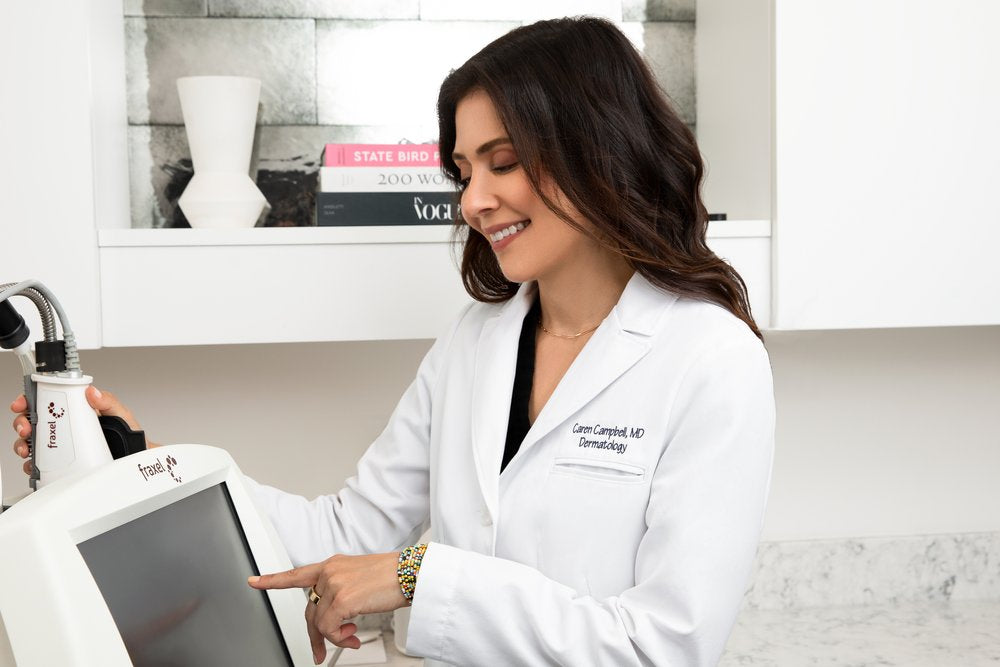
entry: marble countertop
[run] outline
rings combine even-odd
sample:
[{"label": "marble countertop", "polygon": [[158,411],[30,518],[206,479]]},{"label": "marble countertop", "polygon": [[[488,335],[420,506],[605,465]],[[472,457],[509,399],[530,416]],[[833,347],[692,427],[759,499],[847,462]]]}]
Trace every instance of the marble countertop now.
[{"label": "marble countertop", "polygon": [[755,667],[782,666],[795,667],[808,665],[865,667],[879,665],[894,665],[910,667],[1000,667],[1000,600],[990,601],[953,601],[911,602],[896,604],[801,608],[785,610],[745,610],[741,613],[719,667],[751,666]]},{"label": "marble countertop", "polygon": [[[912,667],[1000,667],[1000,600],[992,601],[942,601],[876,605],[858,605],[771,610],[743,609],[719,666],[796,667],[812,665],[823,666],[864,667],[890,665]],[[391,632],[383,635],[387,661],[378,665],[393,667],[417,667],[423,660],[402,655],[394,648]]]}]

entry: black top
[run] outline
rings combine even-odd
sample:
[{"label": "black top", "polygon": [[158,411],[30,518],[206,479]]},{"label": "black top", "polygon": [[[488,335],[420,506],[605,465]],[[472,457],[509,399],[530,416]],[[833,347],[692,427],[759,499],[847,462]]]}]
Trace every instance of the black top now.
[{"label": "black top", "polygon": [[535,362],[535,338],[540,319],[540,303],[537,299],[524,319],[518,345],[518,349],[506,441],[500,472],[504,470],[511,459],[515,456],[531,425],[529,418],[529,401],[531,393]]}]

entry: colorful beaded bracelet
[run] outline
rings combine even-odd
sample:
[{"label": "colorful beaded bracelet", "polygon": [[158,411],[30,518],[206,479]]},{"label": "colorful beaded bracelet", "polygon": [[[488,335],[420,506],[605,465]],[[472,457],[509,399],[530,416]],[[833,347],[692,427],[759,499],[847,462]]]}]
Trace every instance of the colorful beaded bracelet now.
[{"label": "colorful beaded bracelet", "polygon": [[428,545],[424,543],[407,547],[400,552],[397,569],[397,576],[402,593],[408,604],[412,604],[417,578],[422,560]]}]

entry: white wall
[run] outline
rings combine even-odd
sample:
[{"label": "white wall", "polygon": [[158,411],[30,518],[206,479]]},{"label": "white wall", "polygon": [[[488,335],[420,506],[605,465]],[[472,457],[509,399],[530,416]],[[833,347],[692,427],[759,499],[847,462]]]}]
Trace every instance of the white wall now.
[{"label": "white wall", "polygon": [[765,527],[765,539],[797,539],[854,536],[878,536],[1000,530],[1000,327],[953,328],[771,333],[767,338],[775,379],[778,416],[777,449],[770,502]]},{"label": "white wall", "polygon": [[[779,421],[775,470],[764,538],[769,540],[990,531],[1000,529],[1000,327],[771,333],[767,342],[774,368]],[[339,488],[368,442],[379,433],[394,404],[411,379],[430,341],[112,349],[83,352],[82,363],[98,384],[124,395],[154,440],[216,444],[230,450],[244,471],[260,480],[309,496]],[[7,430],[0,453],[6,496],[26,485],[10,447],[14,433]],[[10,354],[0,355],[0,396],[13,398],[19,391],[18,368]]]}]

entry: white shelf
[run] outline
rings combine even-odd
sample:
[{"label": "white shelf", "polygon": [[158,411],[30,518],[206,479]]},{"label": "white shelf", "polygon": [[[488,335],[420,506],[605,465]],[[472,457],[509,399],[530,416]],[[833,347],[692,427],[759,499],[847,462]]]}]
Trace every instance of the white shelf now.
[{"label": "white shelf", "polygon": [[389,243],[449,243],[453,234],[451,225],[436,225],[416,226],[388,225],[373,227],[298,227],[236,229],[232,230],[208,229],[99,229],[98,242],[100,247],[259,246],[302,245],[378,244]]},{"label": "white shelf", "polygon": [[[451,225],[424,226],[265,228],[230,230],[161,229],[107,229],[99,231],[103,344],[110,347],[132,346],[410,339],[431,339],[442,333],[459,309],[469,301],[456,266],[462,247],[452,242]],[[710,222],[709,246],[735,266],[747,282],[755,315],[763,327],[770,321],[770,222],[763,219]]]},{"label": "white shelf", "polygon": [[[101,248],[146,247],[237,246],[321,245],[405,243],[451,243],[453,239],[452,225],[436,225],[416,226],[388,225],[365,227],[305,227],[261,228],[226,230],[202,229],[104,229],[98,231],[98,243]],[[766,238],[771,236],[770,220],[728,220],[709,222],[708,238]]]},{"label": "white shelf", "polygon": [[[451,243],[297,243],[293,244],[134,246],[100,247],[103,338],[104,346],[202,345],[211,344],[408,339],[434,338],[440,334],[467,300],[455,263],[458,247]],[[191,240],[201,235],[193,231]]]}]

